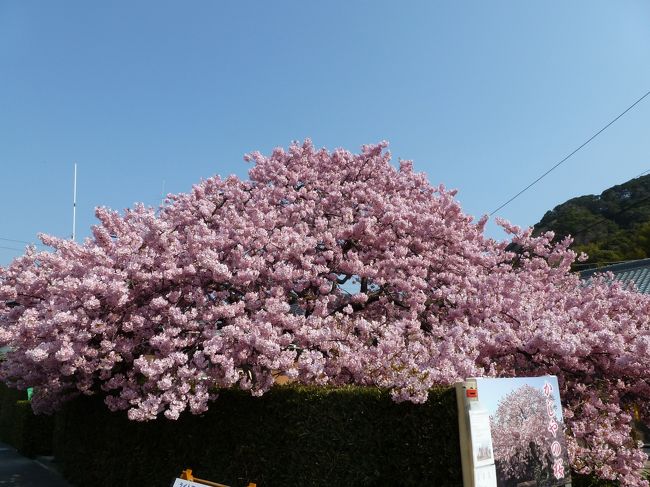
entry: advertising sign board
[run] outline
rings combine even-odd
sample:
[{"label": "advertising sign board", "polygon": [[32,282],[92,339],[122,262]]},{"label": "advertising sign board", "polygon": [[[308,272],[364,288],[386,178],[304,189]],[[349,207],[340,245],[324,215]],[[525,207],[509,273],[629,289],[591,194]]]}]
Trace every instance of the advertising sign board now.
[{"label": "advertising sign board", "polygon": [[473,378],[457,385],[457,397],[459,409],[459,421],[464,487],[554,487],[570,485],[568,454],[564,437],[564,423],[557,379],[554,375],[528,378]]}]

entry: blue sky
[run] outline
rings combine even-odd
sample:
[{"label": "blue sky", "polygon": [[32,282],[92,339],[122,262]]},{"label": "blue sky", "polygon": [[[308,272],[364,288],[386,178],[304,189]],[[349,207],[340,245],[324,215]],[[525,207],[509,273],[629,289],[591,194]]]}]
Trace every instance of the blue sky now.
[{"label": "blue sky", "polygon": [[[79,163],[78,236],[87,236],[97,204],[122,209],[138,201],[158,205],[164,183],[166,192],[188,191],[193,183],[217,173],[245,175],[248,168],[241,155],[311,137],[316,145],[357,150],[363,144],[388,139],[395,158],[414,159],[416,169],[427,173],[431,182],[456,188],[465,211],[477,217],[490,212],[580,144],[650,88],[650,3],[642,1],[435,2],[431,1],[226,2],[210,1],[176,2],[154,1],[112,2],[4,0],[0,5],[0,238],[31,241],[39,231],[67,237],[71,231],[72,163]],[[650,98],[527,193],[499,213],[521,226],[534,224],[549,209],[571,197],[600,191],[650,169]],[[0,264],[6,264],[21,251],[0,248]],[[20,243],[0,239],[0,247],[23,248]],[[498,237],[495,225],[487,231]]]},{"label": "blue sky", "polygon": [[498,409],[499,403],[506,395],[525,385],[529,385],[542,391],[547,380],[552,385],[553,389],[552,395],[556,405],[555,412],[558,421],[563,421],[563,413],[561,404],[561,400],[558,393],[559,388],[556,376],[540,376],[538,377],[510,378],[477,378],[477,384],[479,399],[481,407],[489,411],[490,415],[494,415]]}]

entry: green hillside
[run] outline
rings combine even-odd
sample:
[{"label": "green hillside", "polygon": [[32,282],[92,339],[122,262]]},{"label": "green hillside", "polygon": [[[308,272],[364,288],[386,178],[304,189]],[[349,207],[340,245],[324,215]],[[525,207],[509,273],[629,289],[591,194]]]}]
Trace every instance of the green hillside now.
[{"label": "green hillside", "polygon": [[589,263],[606,263],[650,257],[650,175],[633,179],[623,184],[611,187],[599,195],[586,195],[571,199],[547,212],[535,226],[535,234],[552,229],[556,234],[556,238],[561,238],[566,235],[572,235],[574,239],[573,249],[589,254]]}]

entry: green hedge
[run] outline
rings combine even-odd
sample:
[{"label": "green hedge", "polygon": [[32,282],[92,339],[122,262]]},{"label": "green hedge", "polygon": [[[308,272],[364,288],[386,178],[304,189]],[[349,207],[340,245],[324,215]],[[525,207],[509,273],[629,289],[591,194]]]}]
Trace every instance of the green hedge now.
[{"label": "green hedge", "polygon": [[261,487],[286,486],[328,486],[417,485],[462,486],[458,439],[456,402],[453,388],[432,391],[429,401],[423,405],[393,403],[385,392],[366,388],[337,389],[278,387],[258,399],[239,391],[224,391],[203,417],[184,415],[177,421],[162,419],[146,423],[129,422],[124,413],[109,413],[99,399],[87,398],[70,403],[58,417],[55,434],[55,454],[69,480],[78,486],[149,485],[166,485],[185,468],[192,468],[199,477],[235,486],[255,482]]},{"label": "green hedge", "polygon": [[0,382],[0,440],[13,446],[17,442],[19,434],[16,430],[17,402],[22,399],[26,399],[26,393],[9,388]]},{"label": "green hedge", "polygon": [[[355,485],[360,486],[387,485],[406,486],[415,485],[462,486],[458,438],[456,402],[453,389],[439,389],[431,392],[429,401],[423,405],[393,403],[385,392],[366,388],[329,389],[298,387],[278,387],[258,399],[236,390],[224,391],[204,416],[183,415],[177,422],[163,419],[145,423],[129,422],[124,412],[110,413],[99,398],[80,398],[68,403],[56,418],[34,415],[24,393],[9,389],[0,383],[0,440],[10,443],[25,455],[49,454],[53,439],[56,459],[68,479],[77,486],[165,486],[185,468],[192,468],[197,476],[236,486],[246,485],[250,480],[263,487]],[[573,487],[608,487],[617,485],[574,475]]]},{"label": "green hedge", "polygon": [[20,453],[31,458],[38,455],[48,455],[52,454],[52,447],[54,423],[54,419],[52,416],[40,415],[34,415],[29,401],[25,400],[21,400],[16,403],[16,410],[15,437],[13,445]]},{"label": "green hedge", "polygon": [[0,383],[0,440],[9,444],[18,450],[21,454],[31,457],[38,455],[48,455],[52,453],[52,444],[54,424],[54,418],[50,416],[34,415],[32,411],[30,402],[26,400],[27,395],[25,391],[19,391],[7,388],[4,384]]},{"label": "green hedge", "polygon": [[619,483],[616,481],[612,481],[600,480],[593,477],[581,475],[572,474],[572,487],[619,487]]}]

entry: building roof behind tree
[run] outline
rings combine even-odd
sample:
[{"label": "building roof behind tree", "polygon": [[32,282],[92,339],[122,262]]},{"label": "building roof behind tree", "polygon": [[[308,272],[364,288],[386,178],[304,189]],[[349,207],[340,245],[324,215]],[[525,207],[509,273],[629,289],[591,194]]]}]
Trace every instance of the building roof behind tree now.
[{"label": "building roof behind tree", "polygon": [[581,279],[588,279],[597,274],[611,272],[616,280],[626,283],[634,283],[639,292],[650,294],[650,258],[645,259],[623,262],[603,267],[585,270],[580,272]]}]

